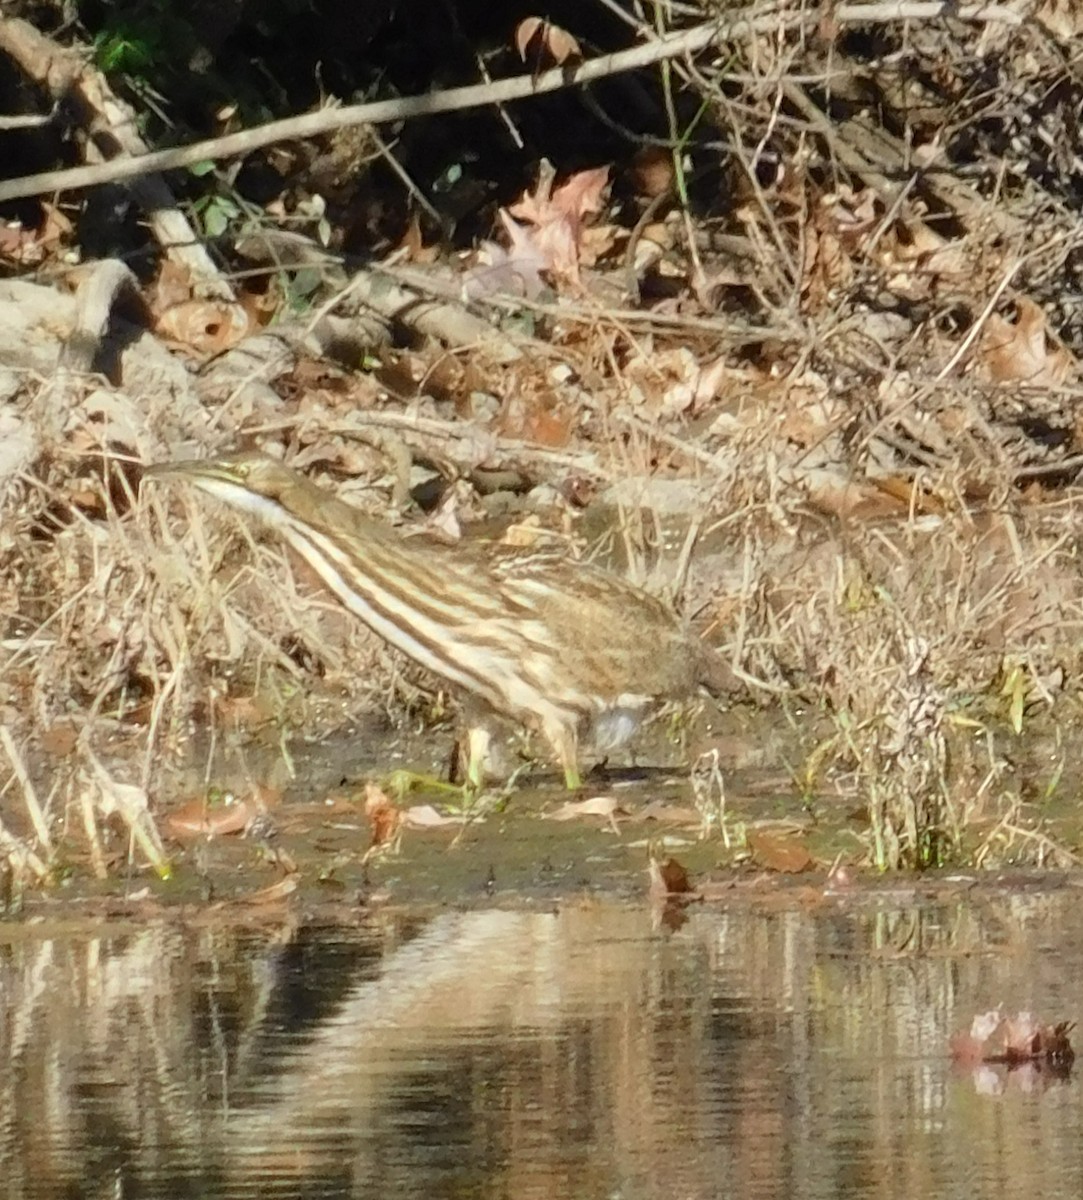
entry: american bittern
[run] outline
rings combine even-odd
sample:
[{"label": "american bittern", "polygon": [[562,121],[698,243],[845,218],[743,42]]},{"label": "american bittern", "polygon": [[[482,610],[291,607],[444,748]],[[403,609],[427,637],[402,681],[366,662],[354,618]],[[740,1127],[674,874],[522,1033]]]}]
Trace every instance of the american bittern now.
[{"label": "american bittern", "polygon": [[[687,697],[699,684],[716,685],[725,677],[725,665],[692,634],[662,602],[610,572],[549,553],[515,553],[502,548],[445,545],[422,537],[408,537],[352,507],[292,470],[259,455],[243,454],[223,458],[168,463],[150,469],[149,477],[182,479],[237,508],[260,516],[312,567],[341,603],[387,642],[497,713],[539,731],[553,749],[569,788],[579,787],[578,744],[587,733],[596,747],[604,750],[626,741],[650,707],[663,699]],[[471,752],[469,779],[476,785],[479,765]]]}]

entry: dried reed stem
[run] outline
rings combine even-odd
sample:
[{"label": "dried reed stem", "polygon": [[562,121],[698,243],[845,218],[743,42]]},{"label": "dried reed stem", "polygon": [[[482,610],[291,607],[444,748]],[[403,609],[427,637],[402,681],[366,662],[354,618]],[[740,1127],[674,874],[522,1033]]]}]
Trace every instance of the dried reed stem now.
[{"label": "dried reed stem", "polygon": [[14,774],[22,789],[24,801],[39,842],[45,851],[48,858],[52,858],[53,852],[47,823],[43,811],[21,755],[18,750],[7,726],[0,725],[0,741],[11,763]]}]

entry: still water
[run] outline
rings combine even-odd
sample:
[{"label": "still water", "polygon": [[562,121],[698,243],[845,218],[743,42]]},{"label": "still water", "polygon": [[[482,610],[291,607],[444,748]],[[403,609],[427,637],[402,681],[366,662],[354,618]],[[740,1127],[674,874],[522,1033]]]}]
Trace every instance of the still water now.
[{"label": "still water", "polygon": [[266,918],[247,927],[208,916],[201,921],[0,927],[0,1197],[379,1197],[578,1198],[1077,1197],[1083,1193],[1083,1107],[1078,1080],[997,1069],[981,1079],[951,1064],[948,1036],[996,1004],[1059,1021],[1079,1017],[1083,976],[1083,909],[1070,891],[922,903],[869,895],[705,904],[668,923],[646,907],[572,902],[551,910],[375,914],[346,927]]}]

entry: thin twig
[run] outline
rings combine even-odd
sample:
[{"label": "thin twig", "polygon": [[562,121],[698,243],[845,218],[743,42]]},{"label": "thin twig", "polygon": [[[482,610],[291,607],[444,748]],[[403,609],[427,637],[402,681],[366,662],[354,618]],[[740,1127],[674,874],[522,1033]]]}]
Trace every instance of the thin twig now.
[{"label": "thin twig", "polygon": [[0,724],[0,742],[8,757],[15,775],[22,789],[25,804],[39,841],[46,853],[47,857],[52,857],[51,840],[46,819],[23,760],[6,725]]},{"label": "thin twig", "polygon": [[573,71],[561,66],[538,75],[522,74],[490,84],[464,86],[434,93],[321,110],[273,122],[241,132],[131,158],[113,160],[97,166],[47,172],[0,183],[0,201],[101,184],[186,166],[212,159],[235,157],[284,140],[308,138],[363,124],[379,124],[451,112],[540,95],[647,66],[664,59],[700,51],[718,39],[737,37],[783,25],[801,24],[803,17],[781,19],[738,21],[728,24],[709,22],[660,41],[592,59]]},{"label": "thin twig", "polygon": [[[362,124],[377,124],[503,103],[557,91],[701,51],[709,46],[762,34],[816,26],[822,14],[812,7],[805,12],[765,14],[697,25],[665,38],[592,59],[571,71],[564,65],[536,75],[525,74],[490,83],[450,89],[446,91],[317,111],[189,145],[93,166],[46,172],[0,183],[0,201],[98,185],[190,165],[210,159],[235,157],[284,140],[307,138]],[[927,19],[940,15],[957,20],[1021,25],[1023,18],[1005,6],[957,5],[948,0],[930,0],[924,3],[892,3],[840,6],[832,15],[840,23]]]},{"label": "thin twig", "polygon": [[23,846],[21,842],[11,834],[0,819],[0,850],[14,866],[26,865],[32,870],[39,880],[44,880],[48,878],[49,870],[45,863],[37,854]]}]

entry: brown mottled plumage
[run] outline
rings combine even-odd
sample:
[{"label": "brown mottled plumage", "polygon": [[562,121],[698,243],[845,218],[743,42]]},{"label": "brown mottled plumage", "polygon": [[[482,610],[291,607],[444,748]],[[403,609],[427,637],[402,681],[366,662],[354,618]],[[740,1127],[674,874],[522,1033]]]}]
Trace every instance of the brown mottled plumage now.
[{"label": "brown mottled plumage", "polygon": [[602,749],[622,743],[634,732],[644,714],[660,700],[685,698],[699,686],[721,687],[726,666],[694,636],[661,601],[610,572],[551,553],[522,552],[476,545],[449,546],[424,537],[409,537],[350,506],[296,472],[260,455],[242,454],[224,458],[163,464],[147,472],[154,478],[179,478],[265,521],[308,562],[343,605],[389,643],[496,712],[539,731],[552,747],[569,787],[578,787],[578,743],[584,734]]}]

